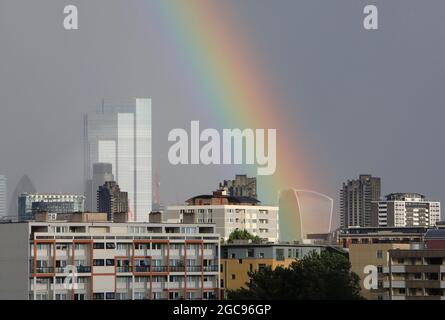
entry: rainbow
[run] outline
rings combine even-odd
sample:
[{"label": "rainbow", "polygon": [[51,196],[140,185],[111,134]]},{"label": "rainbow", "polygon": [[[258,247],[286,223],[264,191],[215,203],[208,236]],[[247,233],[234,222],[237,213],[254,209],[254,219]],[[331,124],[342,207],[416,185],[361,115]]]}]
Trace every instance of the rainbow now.
[{"label": "rainbow", "polygon": [[277,128],[277,169],[274,175],[259,181],[259,195],[262,202],[276,203],[278,191],[284,188],[306,187],[313,185],[311,174],[314,170],[310,165],[310,157],[299,149],[300,142],[291,139],[290,130],[299,130],[289,124],[289,120],[274,109],[285,101],[282,93],[272,89],[268,82],[267,74],[263,73],[253,51],[246,44],[242,26],[237,26],[229,7],[224,5],[225,1],[194,0],[155,1],[155,7],[160,17],[161,25],[159,31],[173,42],[178,59],[182,59],[182,63],[190,65],[192,81],[198,85],[200,92],[204,92],[209,113],[222,120],[226,128]]}]

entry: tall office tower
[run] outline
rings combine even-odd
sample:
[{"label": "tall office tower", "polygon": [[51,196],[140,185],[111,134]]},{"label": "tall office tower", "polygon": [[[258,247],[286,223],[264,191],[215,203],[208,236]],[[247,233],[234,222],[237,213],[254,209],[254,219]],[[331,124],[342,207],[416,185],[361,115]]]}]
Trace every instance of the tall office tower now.
[{"label": "tall office tower", "polygon": [[115,181],[107,181],[101,186],[99,186],[97,193],[98,212],[108,213],[107,214],[109,222],[113,220],[113,215],[116,213],[128,213],[128,192],[121,192],[119,185],[117,185]]},{"label": "tall office tower", "polygon": [[112,174],[122,190],[128,192],[129,219],[135,221],[147,221],[152,208],[152,184],[151,121],[151,99],[135,99],[129,102],[110,105],[103,104],[98,112],[85,115],[84,120],[84,166],[86,190],[86,194],[88,190],[88,181],[93,179],[92,168],[94,163],[112,163]]},{"label": "tall office tower", "polygon": [[84,210],[85,197],[80,195],[62,194],[33,194],[23,193],[18,198],[18,214],[19,220],[33,220],[35,214],[41,211],[45,211],[49,213],[64,213],[83,212]]},{"label": "tall office tower", "polygon": [[8,215],[10,216],[14,216],[18,215],[20,219],[18,205],[18,199],[22,193],[34,194],[38,192],[37,191],[34,185],[30,179],[27,175],[24,175],[19,181],[16,186],[9,199],[9,206]]},{"label": "tall office tower", "polygon": [[427,200],[423,195],[415,193],[394,193],[386,196],[384,200],[372,202],[372,227],[402,227],[419,226],[434,227],[439,220],[440,222],[440,202]]},{"label": "tall office tower", "polygon": [[345,184],[344,182],[342,188],[340,191],[340,219],[341,227],[344,228],[356,226],[365,227],[371,227],[372,205],[372,201],[376,201],[380,199],[381,185],[381,179],[378,177],[373,177],[370,175],[360,175],[358,180],[348,180]]},{"label": "tall office tower", "polygon": [[114,177],[112,171],[112,163],[94,163],[93,166],[92,179],[87,181],[86,192],[86,210],[92,212],[96,211],[98,207],[97,196],[97,192],[100,186],[102,186],[105,182],[110,181],[114,181]]},{"label": "tall office tower", "polygon": [[8,216],[6,209],[7,195],[7,179],[4,175],[0,175],[0,218]]},{"label": "tall office tower", "polygon": [[244,196],[251,197],[257,199],[257,182],[256,177],[247,177],[247,175],[236,175],[234,180],[225,180],[218,185],[220,189],[224,188],[227,189],[230,196],[240,197]]}]

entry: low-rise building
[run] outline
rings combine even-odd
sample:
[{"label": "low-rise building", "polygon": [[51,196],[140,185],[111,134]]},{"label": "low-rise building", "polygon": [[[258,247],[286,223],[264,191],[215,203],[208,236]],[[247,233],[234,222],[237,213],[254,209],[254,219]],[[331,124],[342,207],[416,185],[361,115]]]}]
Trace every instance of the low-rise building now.
[{"label": "low-rise building", "polygon": [[17,223],[0,223],[0,299],[61,300],[76,300],[173,299],[215,299],[219,298],[220,271],[220,238],[215,232],[214,224],[169,224],[165,223],[109,222],[105,213],[81,213],[73,215],[39,215],[39,221],[25,221]]},{"label": "low-rise building", "polygon": [[221,287],[224,293],[227,289],[232,290],[239,289],[246,286],[250,279],[248,273],[254,271],[258,271],[268,266],[274,269],[279,266],[287,267],[293,262],[304,257],[309,253],[314,251],[319,253],[323,250],[331,250],[346,255],[344,251],[339,248],[335,247],[320,245],[290,244],[261,244],[249,243],[245,241],[237,241],[236,243],[230,244],[222,244],[221,249]]},{"label": "low-rise building", "polygon": [[341,229],[338,234],[338,238],[339,244],[345,248],[349,248],[351,244],[364,244],[387,243],[407,243],[405,244],[414,243],[423,243],[425,235],[428,230],[428,227],[422,227],[369,227],[365,228],[359,227],[353,227]]}]

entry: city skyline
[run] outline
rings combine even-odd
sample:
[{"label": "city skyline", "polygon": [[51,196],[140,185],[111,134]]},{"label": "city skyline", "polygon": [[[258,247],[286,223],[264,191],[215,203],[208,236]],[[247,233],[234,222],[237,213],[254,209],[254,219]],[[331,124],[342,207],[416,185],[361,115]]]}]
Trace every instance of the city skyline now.
[{"label": "city skyline", "polygon": [[[362,29],[362,4],[345,1],[323,4],[323,11],[315,1],[283,1],[280,6],[265,2],[261,5],[227,0],[218,15],[223,29],[231,25],[241,34],[255,70],[263,68],[269,99],[276,95],[282,98],[271,104],[282,119],[265,127],[277,124],[278,146],[277,170],[290,171],[293,184],[270,188],[274,183],[267,177],[260,177],[258,195],[265,203],[277,202],[277,189],[288,188],[316,190],[337,200],[338,185],[345,178],[368,172],[385,178],[384,194],[396,191],[421,192],[436,200],[445,201],[445,192],[441,186],[445,174],[442,163],[443,107],[444,97],[440,88],[444,44],[434,40],[441,38],[443,31],[436,24],[445,8],[445,4],[424,5],[411,1],[378,1],[379,10],[385,14],[380,30],[368,33]],[[240,166],[204,167],[174,167],[166,161],[168,132],[173,128],[186,128],[191,120],[199,120],[203,127],[222,128],[239,126],[256,128],[255,112],[230,110],[230,114],[221,113],[221,106],[232,105],[233,100],[224,100],[226,89],[206,76],[198,77],[205,67],[204,59],[217,64],[218,59],[210,54],[200,31],[207,30],[215,40],[213,53],[217,53],[224,43],[212,26],[192,28],[174,24],[156,2],[136,1],[130,6],[118,1],[83,2],[79,13],[84,22],[77,31],[67,34],[60,22],[63,4],[25,3],[6,0],[2,2],[4,12],[11,12],[4,17],[0,37],[3,49],[0,80],[2,111],[0,122],[0,171],[7,176],[11,192],[23,174],[28,174],[41,192],[81,193],[83,189],[82,168],[82,114],[95,111],[102,98],[146,96],[153,98],[153,150],[154,160],[160,164],[161,197],[164,203],[176,203],[212,187],[215,182],[240,172],[252,175],[255,168]],[[313,171],[296,161],[293,168],[283,168],[281,161],[288,153],[317,169]],[[429,23],[412,25],[397,18],[399,14],[409,16],[411,12],[418,12],[418,18]],[[115,23],[110,25],[100,13],[105,3]],[[236,73],[237,65],[229,62],[224,69],[232,78]],[[196,33],[196,47],[180,46],[181,41],[187,42]],[[191,20],[193,10],[186,10],[180,17]],[[207,7],[198,12],[216,15],[214,9]],[[281,143],[279,136],[286,136],[293,144]],[[248,91],[246,84],[237,82],[241,91]],[[191,187],[189,183],[197,176],[202,178]],[[238,49],[237,44],[229,41],[229,48]],[[412,37],[421,42],[413,47]],[[414,134],[410,128],[423,127]],[[221,99],[209,100],[212,93]],[[424,117],[417,117],[421,106]],[[19,23],[13,15],[23,16]],[[309,179],[302,177],[304,171]]]}]

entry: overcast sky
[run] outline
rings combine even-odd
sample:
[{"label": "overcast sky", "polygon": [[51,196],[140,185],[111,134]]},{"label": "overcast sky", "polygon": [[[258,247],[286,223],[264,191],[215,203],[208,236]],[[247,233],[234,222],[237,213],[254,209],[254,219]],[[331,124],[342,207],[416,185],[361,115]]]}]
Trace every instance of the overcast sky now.
[{"label": "overcast sky", "polygon": [[[309,187],[337,199],[341,182],[367,172],[382,177],[383,193],[411,191],[422,193],[433,199],[445,201],[444,145],[445,93],[445,2],[409,0],[375,1],[341,0],[330,1],[300,0],[278,1],[256,0],[224,1],[244,27],[250,44],[275,87],[295,108],[283,106],[275,111],[283,113],[290,123],[294,119],[303,126],[305,150],[294,150],[302,154],[310,153],[319,169],[317,185],[304,186],[297,182],[295,187]],[[220,125],[219,121],[203,115],[201,107],[194,99],[196,87],[186,83],[187,76],[177,63],[166,58],[167,41],[159,27],[155,8],[150,11],[144,0],[120,1],[0,0],[0,173],[8,176],[10,192],[23,174],[28,174],[39,192],[62,192],[83,193],[82,129],[82,114],[96,109],[103,98],[151,97],[153,101],[153,168],[159,171],[163,204],[181,202],[190,196],[215,189],[219,180],[230,177],[239,171],[236,167],[173,167],[165,161],[168,148],[167,134],[172,128],[185,127],[193,120],[203,119],[208,127]],[[63,7],[68,4],[78,5],[80,29],[74,33],[62,29]],[[372,3],[379,7],[379,31],[365,31],[362,26],[364,5]]]}]

